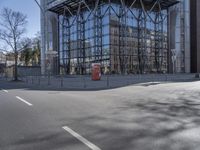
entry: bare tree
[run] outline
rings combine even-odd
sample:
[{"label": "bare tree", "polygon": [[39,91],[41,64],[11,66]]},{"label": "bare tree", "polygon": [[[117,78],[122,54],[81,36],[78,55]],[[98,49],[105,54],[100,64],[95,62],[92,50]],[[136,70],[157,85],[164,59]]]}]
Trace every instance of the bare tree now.
[{"label": "bare tree", "polygon": [[41,37],[39,31],[35,36],[35,38],[33,38],[33,63],[32,61],[33,65],[37,65],[35,66],[40,65],[41,50]]},{"label": "bare tree", "polygon": [[22,36],[25,32],[25,27],[27,23],[27,16],[19,12],[13,11],[13,10],[8,8],[4,8],[1,13],[0,16],[1,17],[0,22],[0,40],[4,41],[12,50],[15,56],[15,61],[14,80],[17,81],[18,79],[17,69],[18,61],[18,57],[19,51],[23,49],[23,48],[20,43]]},{"label": "bare tree", "polygon": [[25,38],[21,40],[21,45],[23,48],[22,52],[21,50],[20,60],[25,62],[25,65],[28,66],[29,65],[32,58],[32,52],[33,54],[32,45],[32,39],[28,38]]}]

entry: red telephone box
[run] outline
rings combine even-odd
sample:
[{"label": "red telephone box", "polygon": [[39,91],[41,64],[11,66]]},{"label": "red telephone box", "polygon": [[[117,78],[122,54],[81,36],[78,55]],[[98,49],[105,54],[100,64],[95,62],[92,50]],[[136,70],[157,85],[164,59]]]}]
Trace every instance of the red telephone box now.
[{"label": "red telephone box", "polygon": [[93,63],[95,64],[92,64],[92,80],[96,81],[101,79],[101,64],[97,63]]}]

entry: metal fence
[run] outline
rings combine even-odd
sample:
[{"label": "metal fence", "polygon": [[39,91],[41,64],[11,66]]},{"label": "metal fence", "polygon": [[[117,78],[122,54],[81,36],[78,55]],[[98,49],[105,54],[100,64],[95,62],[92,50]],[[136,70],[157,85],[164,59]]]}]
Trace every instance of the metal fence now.
[{"label": "metal fence", "polygon": [[[186,81],[197,80],[199,79],[195,78],[195,74],[150,74],[146,75],[106,75],[102,76],[100,81],[92,81],[91,77],[89,76],[75,76],[71,75],[65,76],[52,76],[48,75],[44,76],[22,76],[18,79],[24,81],[22,82],[28,85],[37,87],[41,88],[60,89],[91,89],[89,90],[96,89],[104,89],[122,87],[136,84],[145,83],[144,86],[148,85],[157,84],[164,82],[181,82]],[[12,78],[0,78],[3,80],[12,80]]]}]

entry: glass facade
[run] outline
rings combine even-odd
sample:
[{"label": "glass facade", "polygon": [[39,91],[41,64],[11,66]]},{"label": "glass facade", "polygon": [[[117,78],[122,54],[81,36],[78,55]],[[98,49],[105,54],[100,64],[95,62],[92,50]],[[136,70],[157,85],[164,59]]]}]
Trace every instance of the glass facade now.
[{"label": "glass facade", "polygon": [[88,10],[80,11],[80,13],[76,15],[63,14],[59,16],[60,23],[59,28],[59,57],[60,71],[65,74],[91,74],[91,67],[92,63],[100,63],[102,67],[102,74],[113,73],[121,73],[125,74],[134,73],[132,74],[141,73],[163,73],[167,72],[168,56],[168,44],[167,23],[168,25],[167,16],[167,10],[157,11],[150,11],[146,13],[140,8],[133,8],[114,3],[104,3],[99,5],[95,13],[92,13]]}]

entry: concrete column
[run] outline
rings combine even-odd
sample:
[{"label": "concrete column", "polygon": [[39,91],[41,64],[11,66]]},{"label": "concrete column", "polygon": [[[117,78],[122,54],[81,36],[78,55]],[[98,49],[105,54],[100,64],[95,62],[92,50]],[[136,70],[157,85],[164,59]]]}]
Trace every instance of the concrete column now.
[{"label": "concrete column", "polygon": [[184,0],[184,10],[185,26],[185,30],[184,28],[185,32],[185,73],[190,73],[191,71],[191,60],[190,45],[190,1],[192,0]]},{"label": "concrete column", "polygon": [[52,52],[51,52],[52,50],[54,55],[56,50],[56,52],[58,52],[58,18],[57,14],[51,12],[47,10],[47,8],[48,0],[41,0],[40,2],[41,6],[44,11],[41,11],[41,42],[42,40],[41,49],[41,74],[45,74],[47,70],[46,61],[47,59],[53,63],[50,64],[51,68],[51,72],[55,74],[56,72],[57,74],[58,65],[57,65],[58,63],[51,60],[50,59],[53,59],[57,57],[57,54],[52,58],[47,54],[51,53],[52,54]]},{"label": "concrete column", "polygon": [[41,10],[41,14],[40,12],[41,18],[41,74],[44,75],[45,73],[46,68],[45,66],[46,56],[45,58],[46,46],[46,10],[45,12],[46,8],[46,0],[40,0],[40,2],[41,6],[44,11]]}]

